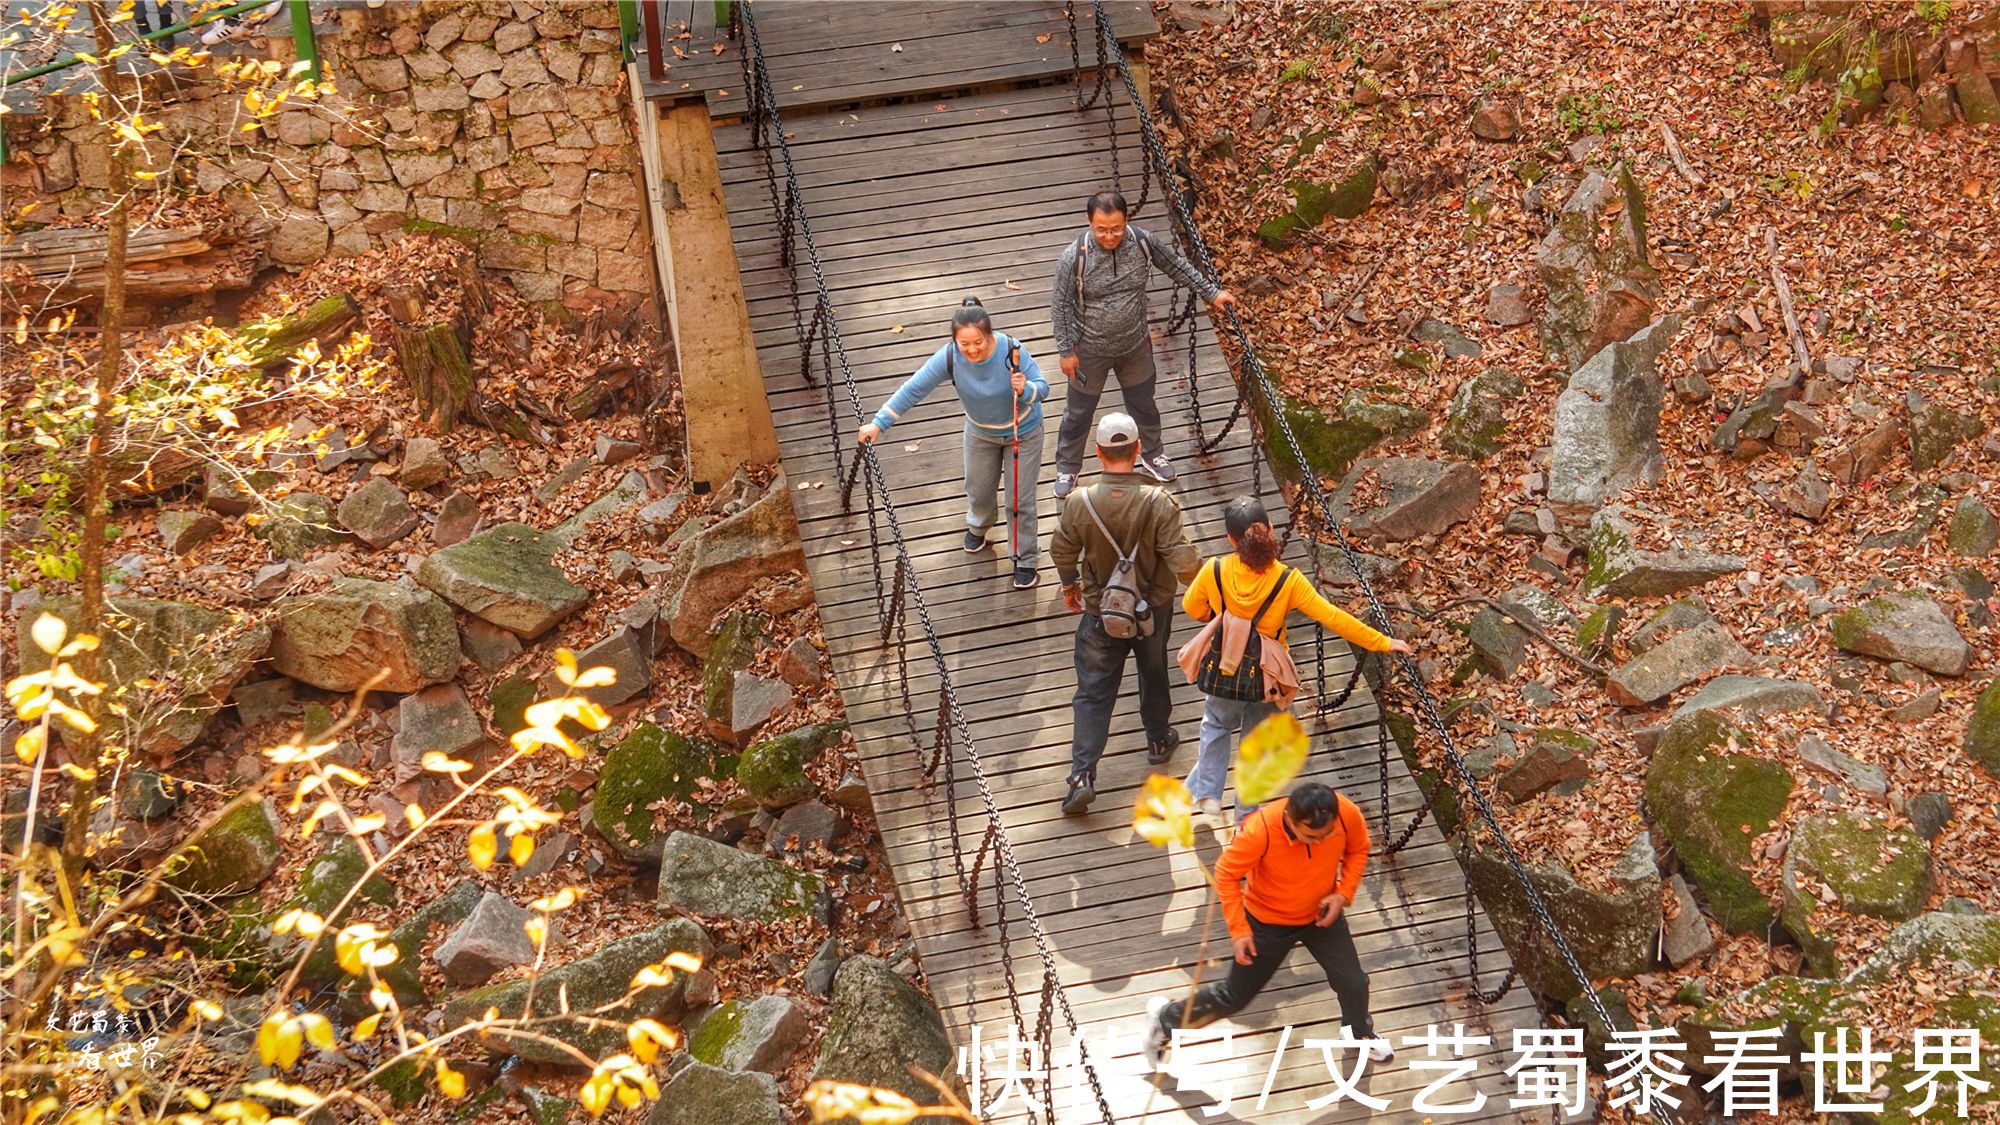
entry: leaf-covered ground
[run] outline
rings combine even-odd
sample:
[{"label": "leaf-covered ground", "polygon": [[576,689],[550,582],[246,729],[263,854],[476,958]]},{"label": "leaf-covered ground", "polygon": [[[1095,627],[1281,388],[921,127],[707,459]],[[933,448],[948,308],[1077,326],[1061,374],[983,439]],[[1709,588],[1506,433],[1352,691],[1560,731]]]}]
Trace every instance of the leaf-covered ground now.
[{"label": "leaf-covered ground", "polygon": [[[1540,309],[1533,254],[1548,225],[1522,198],[1535,181],[1625,159],[1645,191],[1661,311],[1687,316],[1659,371],[1671,388],[1748,308],[1765,329],[1748,350],[1717,346],[1709,400],[1668,396],[1661,427],[1667,478],[1623,498],[1657,517],[1641,525],[1651,542],[1749,556],[1753,569],[1694,591],[1755,657],[1751,673],[1808,680],[1834,705],[1830,719],[1799,711],[1756,721],[1757,753],[1783,762],[1798,779],[1783,820],[1756,845],[1758,885],[1775,893],[1783,844],[1799,816],[1858,807],[1903,825],[1902,800],[1930,790],[1949,794],[1956,816],[1937,841],[1933,908],[1954,895],[2000,911],[2000,835],[1995,782],[1960,749],[1974,697],[1994,676],[1999,602],[1975,603],[1953,572],[1995,562],[1954,556],[1944,545],[1946,519],[1907,547],[1861,549],[1861,536],[1911,524],[1913,485],[1942,484],[1952,504],[1969,490],[2000,504],[2000,446],[1973,437],[1937,469],[1913,472],[1905,445],[1863,489],[1834,486],[1832,508],[1818,525],[1778,513],[1752,486],[1796,477],[1804,457],[1778,449],[1746,464],[1709,447],[1728,408],[1784,375],[1791,358],[1765,244],[1774,235],[1812,357],[1863,357],[1866,371],[1820,409],[1830,451],[1901,413],[1909,389],[1995,428],[2000,294],[2000,131],[1955,125],[1936,133],[1876,114],[1822,142],[1811,134],[1833,97],[1825,87],[1789,83],[1748,5],[1478,4],[1174,5],[1215,22],[1169,34],[1149,50],[1155,84],[1173,97],[1169,143],[1199,177],[1201,222],[1264,357],[1287,393],[1335,415],[1349,387],[1384,384],[1434,418],[1430,430],[1379,446],[1370,455],[1436,457],[1445,407],[1461,380],[1496,365],[1521,375],[1529,390],[1510,409],[1506,449],[1483,464],[1482,512],[1439,537],[1396,546],[1408,566],[1390,601],[1433,608],[1531,583],[1586,613],[1579,563],[1559,579],[1527,566],[1536,539],[1500,533],[1507,514],[1541,508],[1552,404],[1567,375],[1537,344],[1535,324],[1501,329],[1486,317],[1492,286],[1519,283]],[[1486,704],[1459,711],[1453,734],[1463,749],[1484,745],[1502,724],[1573,727],[1597,739],[1596,780],[1577,795],[1498,803],[1509,836],[1528,857],[1563,860],[1590,882],[1647,823],[1640,799],[1648,760],[1630,731],[1663,722],[1692,686],[1652,709],[1620,709],[1589,675],[1539,643],[1511,681],[1449,682],[1470,651],[1457,630],[1413,613],[1394,624],[1418,646],[1436,696],[1476,693]],[[1844,609],[1878,588],[1922,587],[1940,602],[1974,650],[1965,677],[1901,676],[1879,660],[1849,669],[1809,601],[1822,596]],[[1706,962],[1629,981],[1640,1019],[1656,1027],[1689,1010],[1672,999],[1690,977],[1717,996],[1800,965],[1796,947],[1733,936]],[[1330,218],[1281,251],[1265,247],[1255,228],[1292,207],[1291,181],[1333,182],[1372,155],[1384,170],[1374,206],[1351,222]],[[1795,743],[1807,732],[1888,773],[1889,799],[1874,801],[1800,761]],[[1481,95],[1513,105],[1522,127],[1512,143],[1475,138],[1469,108]],[[1910,988],[1877,991],[1881,1027],[1921,1027],[1936,1001]],[[1426,315],[1447,321],[1482,346],[1483,356],[1455,359],[1406,335]],[[1887,922],[1842,917],[1835,936],[1850,964],[1883,937]],[[1935,714],[1897,723],[1888,712],[1936,685],[1943,693]],[[1699,183],[1682,174],[1667,151],[1659,124],[1669,125]],[[1626,634],[1668,599],[1636,599],[1627,606]],[[1393,362],[1411,348],[1429,352],[1429,373]],[[1344,317],[1350,293],[1373,271],[1358,300],[1366,323]],[[1555,698],[1538,708],[1522,692],[1533,680]],[[1365,86],[1380,88],[1375,105],[1356,104]],[[1441,749],[1426,738],[1420,753],[1434,765]]]}]

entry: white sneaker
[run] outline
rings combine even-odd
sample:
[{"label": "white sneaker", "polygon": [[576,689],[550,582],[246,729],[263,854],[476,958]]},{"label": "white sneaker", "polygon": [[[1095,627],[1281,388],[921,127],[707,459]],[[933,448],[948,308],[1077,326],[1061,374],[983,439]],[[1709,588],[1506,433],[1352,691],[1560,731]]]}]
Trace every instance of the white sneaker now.
[{"label": "white sneaker", "polygon": [[1174,1002],[1173,997],[1157,996],[1148,1001],[1146,1033],[1142,1043],[1142,1056],[1148,1069],[1155,1072],[1160,1071],[1164,1064],[1164,1057],[1171,1040],[1171,1035],[1164,1025],[1163,1018],[1170,1004]]},{"label": "white sneaker", "polygon": [[1395,1052],[1387,1039],[1377,1039],[1367,1048],[1367,1057],[1371,1063],[1380,1064],[1386,1064],[1392,1062],[1395,1057]]},{"label": "white sneaker", "polygon": [[1219,800],[1214,798],[1204,798],[1197,802],[1197,815],[1210,817],[1218,828],[1227,828],[1231,826],[1231,817]]}]

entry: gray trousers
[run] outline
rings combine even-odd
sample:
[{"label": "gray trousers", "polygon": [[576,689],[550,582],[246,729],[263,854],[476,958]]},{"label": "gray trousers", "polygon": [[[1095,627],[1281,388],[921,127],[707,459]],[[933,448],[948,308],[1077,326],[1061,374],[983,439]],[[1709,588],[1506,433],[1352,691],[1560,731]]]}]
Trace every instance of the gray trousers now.
[{"label": "gray trousers", "polygon": [[1016,566],[1035,567],[1039,561],[1037,492],[1043,459],[1045,426],[1038,425],[1020,435],[1018,491],[1013,478],[1015,459],[1012,434],[992,435],[967,422],[963,438],[965,487],[968,503],[968,531],[983,535],[999,521],[1001,503],[1017,504],[1009,514],[1019,537],[1015,553]]},{"label": "gray trousers", "polygon": [[1138,426],[1142,456],[1152,457],[1162,450],[1161,414],[1155,401],[1157,374],[1150,339],[1136,351],[1119,357],[1080,355],[1078,378],[1070,381],[1065,393],[1065,405],[1056,454],[1057,473],[1078,474],[1091,444],[1091,430],[1099,400],[1108,385],[1109,376],[1115,371],[1125,410]]}]

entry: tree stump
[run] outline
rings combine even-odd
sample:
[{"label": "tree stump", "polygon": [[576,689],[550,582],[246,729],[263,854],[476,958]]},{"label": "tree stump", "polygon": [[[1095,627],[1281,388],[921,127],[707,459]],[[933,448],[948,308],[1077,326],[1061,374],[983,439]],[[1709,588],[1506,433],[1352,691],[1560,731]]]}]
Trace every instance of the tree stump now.
[{"label": "tree stump", "polygon": [[423,325],[427,309],[422,295],[413,289],[397,289],[387,292],[388,310],[392,319],[392,340],[419,410],[440,433],[448,433],[461,417],[473,418],[476,407],[476,381],[460,334],[459,316],[448,322]]}]

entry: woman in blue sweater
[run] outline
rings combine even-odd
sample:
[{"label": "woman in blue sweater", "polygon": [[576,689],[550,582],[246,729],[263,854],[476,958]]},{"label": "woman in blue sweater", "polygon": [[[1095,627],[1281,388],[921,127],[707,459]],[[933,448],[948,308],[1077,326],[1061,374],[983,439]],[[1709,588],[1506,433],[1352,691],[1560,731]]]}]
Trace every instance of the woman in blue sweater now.
[{"label": "woman in blue sweater", "polygon": [[976,298],[967,297],[953,315],[953,340],[928,359],[857,434],[862,444],[872,443],[942,383],[953,382],[967,417],[963,440],[965,485],[968,511],[964,549],[969,553],[981,551],[998,516],[997,496],[1003,493],[1010,498],[1014,548],[1013,586],[1019,590],[1035,586],[1038,577],[1037,490],[1044,446],[1041,405],[1050,390],[1033,357],[1019,341],[995,332],[987,313]]}]

